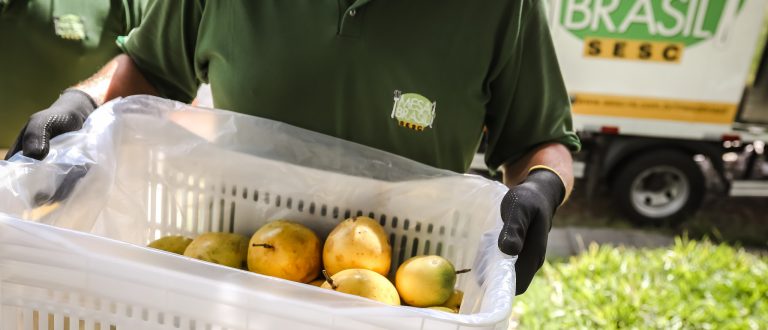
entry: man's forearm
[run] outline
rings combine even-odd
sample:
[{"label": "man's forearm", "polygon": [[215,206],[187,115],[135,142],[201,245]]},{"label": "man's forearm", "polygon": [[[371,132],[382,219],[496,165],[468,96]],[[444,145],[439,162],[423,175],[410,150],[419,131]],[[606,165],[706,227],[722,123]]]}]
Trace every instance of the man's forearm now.
[{"label": "man's forearm", "polygon": [[114,98],[139,94],[158,95],[157,91],[146,79],[141,73],[129,56],[122,54],[117,56],[109,62],[91,77],[74,87],[89,94],[99,105]]},{"label": "man's forearm", "polygon": [[569,196],[572,189],[574,180],[573,173],[573,161],[570,152],[564,145],[557,143],[550,143],[538,147],[514,163],[508,164],[504,164],[502,167],[504,175],[504,184],[511,187],[520,183],[526,178],[529,169],[538,165],[543,165],[552,168],[560,175],[564,182],[565,188],[565,196]]}]

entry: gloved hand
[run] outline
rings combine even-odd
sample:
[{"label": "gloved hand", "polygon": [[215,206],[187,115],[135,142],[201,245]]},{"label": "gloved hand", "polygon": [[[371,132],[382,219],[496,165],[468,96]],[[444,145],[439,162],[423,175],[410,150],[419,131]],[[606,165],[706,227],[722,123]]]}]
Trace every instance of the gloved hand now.
[{"label": "gloved hand", "polygon": [[516,271],[516,294],[521,294],[526,291],[535,274],[543,264],[545,256],[548,236],[555,211],[565,198],[565,186],[559,175],[549,169],[534,167],[524,181],[518,185],[511,188],[504,197],[501,203],[501,216],[504,223],[498,241],[499,249],[507,255],[519,255],[515,265]]},{"label": "gloved hand", "polygon": [[64,133],[79,130],[82,126],[86,118],[97,106],[96,102],[85,92],[75,89],[67,89],[60,96],[49,108],[32,115],[27,123],[21,131],[14,144],[5,156],[5,161],[21,150],[25,156],[39,160],[45,158],[49,151],[49,139]]}]

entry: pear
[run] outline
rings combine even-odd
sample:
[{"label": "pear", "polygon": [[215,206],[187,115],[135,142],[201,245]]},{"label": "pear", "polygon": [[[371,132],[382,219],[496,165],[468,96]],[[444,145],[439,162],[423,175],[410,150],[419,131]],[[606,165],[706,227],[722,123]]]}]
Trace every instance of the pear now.
[{"label": "pear", "polygon": [[328,276],[326,272],[327,280],[321,287],[349,294],[360,296],[382,302],[391,305],[400,305],[400,298],[396,289],[388,279],[378,273],[365,269],[346,269],[332,276]]},{"label": "pear", "polygon": [[463,299],[463,295],[464,295],[463,291],[458,289],[455,289],[447,301],[440,306],[445,307],[452,309],[456,311],[460,310],[460,306]]},{"label": "pear", "polygon": [[447,307],[441,306],[432,306],[426,308],[430,309],[444,312],[451,313],[457,313],[457,311],[453,309]]},{"label": "pear", "polygon": [[428,256],[419,256],[413,257],[407,260],[398,268],[395,278],[395,285],[400,295],[407,304],[416,307],[423,307],[440,306],[447,302],[454,292],[457,274],[469,271],[467,270],[456,271],[452,263],[446,259],[442,257],[434,255]]},{"label": "pear", "polygon": [[325,269],[331,276],[345,269],[367,269],[385,276],[389,273],[391,261],[391,247],[387,239],[387,234],[378,222],[368,217],[361,216],[344,220],[335,227],[326,239],[323,250],[323,261]]},{"label": "pear", "polygon": [[246,237],[238,234],[215,232],[211,232],[202,234],[194,239],[184,251],[184,255],[190,257],[235,268],[242,268],[246,258],[248,246],[247,245],[248,241]]},{"label": "pear", "polygon": [[194,240],[188,237],[180,236],[165,236],[149,243],[148,246],[149,247],[162,250],[173,253],[182,255],[187,247]]},{"label": "pear", "polygon": [[319,275],[321,266],[321,243],[316,234],[310,229],[300,224],[286,220],[277,220],[262,226],[250,239],[247,262],[249,271],[303,283],[310,282]]},{"label": "pear", "polygon": [[320,279],[316,279],[308,283],[310,285],[316,286],[317,287],[321,287],[324,282],[325,284],[325,281],[326,280],[318,278]]}]

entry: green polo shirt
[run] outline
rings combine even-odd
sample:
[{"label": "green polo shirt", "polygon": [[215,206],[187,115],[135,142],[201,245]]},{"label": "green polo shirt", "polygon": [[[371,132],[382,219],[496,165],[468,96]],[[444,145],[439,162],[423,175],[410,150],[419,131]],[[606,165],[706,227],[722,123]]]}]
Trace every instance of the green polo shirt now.
[{"label": "green polo shirt", "polygon": [[0,148],[10,146],[31,114],[46,108],[56,100],[61,91],[87,78],[120,52],[115,42],[117,36],[124,35],[138,25],[148,0],[0,0]]},{"label": "green polo shirt", "polygon": [[200,82],[210,82],[215,107],[272,119],[391,152],[434,166],[461,172],[467,170],[486,128],[488,136],[486,161],[490,168],[496,168],[505,162],[516,160],[537,144],[555,140],[577,151],[579,142],[572,128],[569,101],[558,66],[542,5],[538,0],[451,0],[429,1],[399,0],[323,0],[301,1],[235,0],[221,1],[175,0],[159,1],[150,7],[144,23],[123,41],[123,48],[163,96],[186,102],[192,99]]}]

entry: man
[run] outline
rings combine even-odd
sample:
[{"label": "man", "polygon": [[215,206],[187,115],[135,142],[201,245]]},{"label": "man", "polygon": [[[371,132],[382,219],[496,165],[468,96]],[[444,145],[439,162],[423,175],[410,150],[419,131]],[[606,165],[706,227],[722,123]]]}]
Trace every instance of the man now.
[{"label": "man", "polygon": [[385,150],[434,166],[462,172],[467,169],[485,128],[488,136],[486,162],[490,168],[502,168],[509,191],[500,207],[504,225],[498,239],[501,252],[519,256],[516,266],[518,293],[524,292],[545,258],[547,236],[555,210],[566,198],[573,185],[572,160],[568,149],[577,150],[580,144],[572,130],[569,103],[556,60],[543,9],[538,0],[491,0],[480,2],[464,0],[422,1],[397,0],[239,1],[161,1],[152,6],[144,23],[121,42],[127,55],[118,56],[90,80],[64,93],[51,107],[34,115],[20,136],[20,142],[14,150],[39,159],[48,153],[48,136],[80,128],[84,119],[100,103],[118,96],[153,94],[188,102],[201,82],[211,82],[215,107],[266,117]]},{"label": "man", "polygon": [[0,149],[9,148],[17,135],[18,129],[28,120],[30,115],[54,102],[61,90],[85,79],[121,52],[115,42],[116,36],[125,35],[133,28],[139,25],[148,0],[0,0],[0,83]]}]

